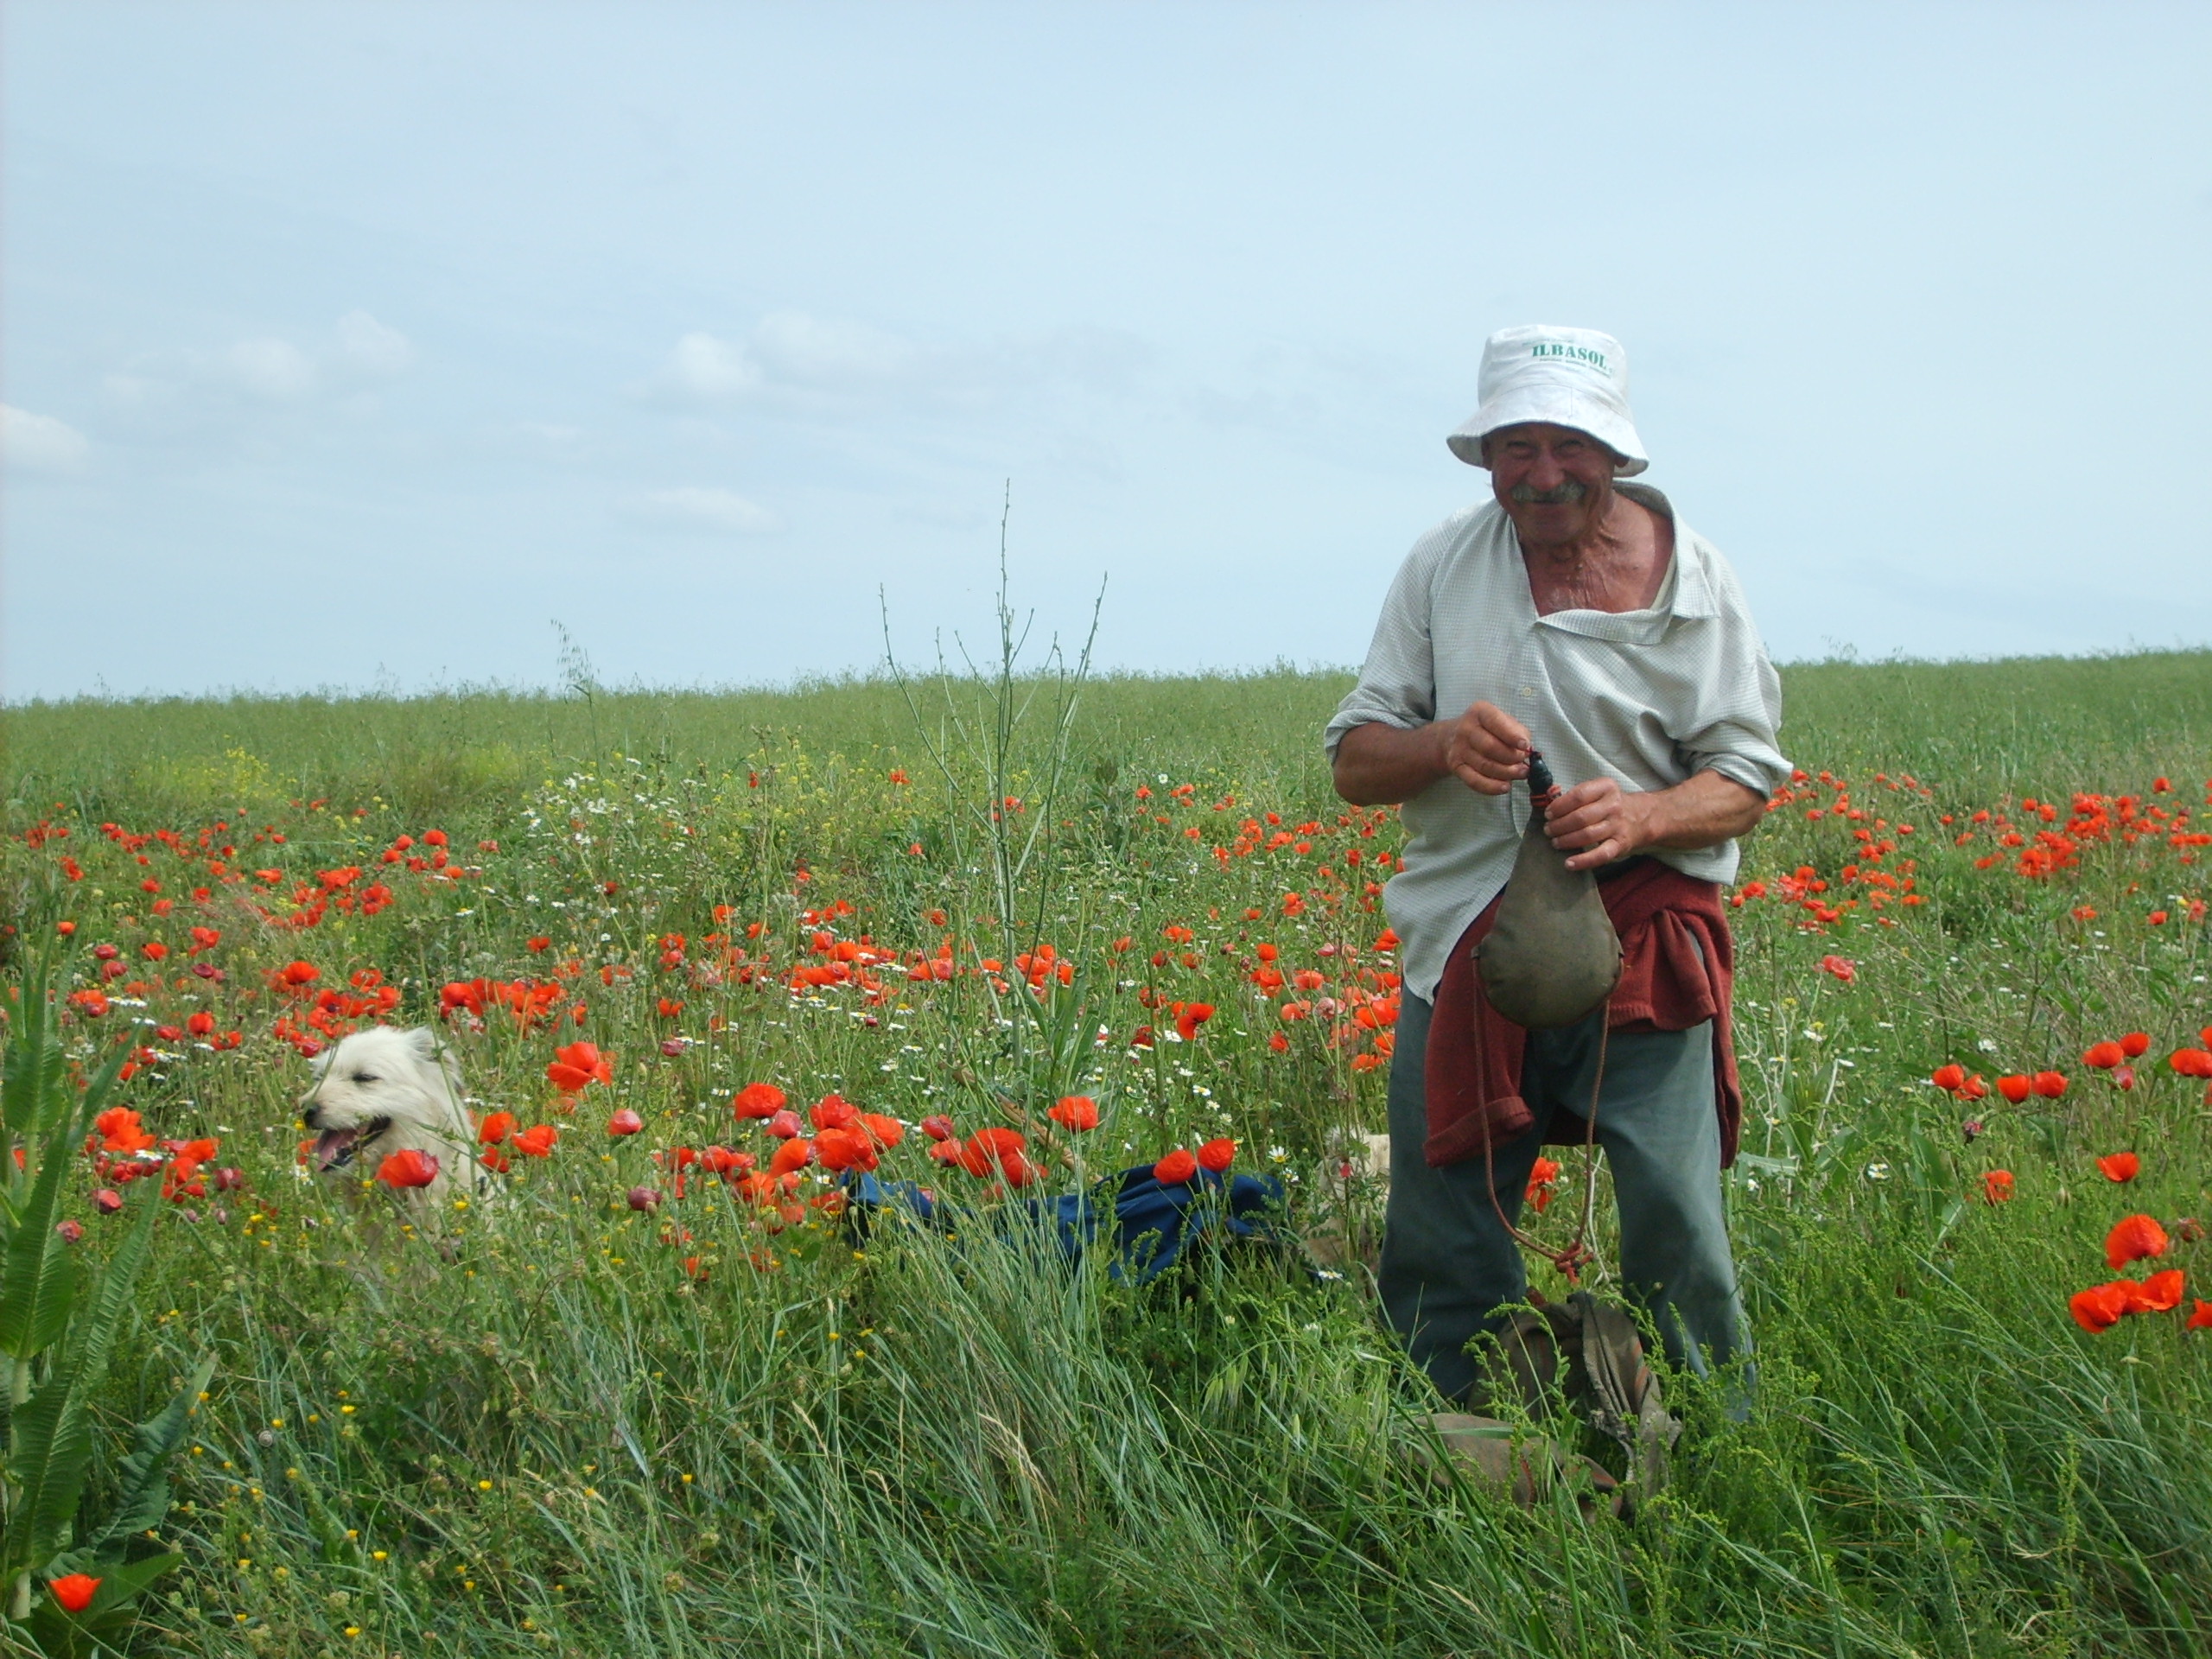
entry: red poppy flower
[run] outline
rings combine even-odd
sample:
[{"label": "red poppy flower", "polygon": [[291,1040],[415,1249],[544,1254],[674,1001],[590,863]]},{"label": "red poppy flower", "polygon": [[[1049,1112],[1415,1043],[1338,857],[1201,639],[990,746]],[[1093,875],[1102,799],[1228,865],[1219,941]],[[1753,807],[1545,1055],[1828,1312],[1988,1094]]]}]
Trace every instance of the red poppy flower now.
[{"label": "red poppy flower", "polygon": [[540,1158],[548,1157],[557,1143],[558,1132],[554,1125],[540,1124],[513,1136],[510,1143],[514,1148],[528,1156]]},{"label": "red poppy flower", "polygon": [[755,1082],[747,1085],[737,1092],[731,1102],[736,1115],[741,1118],[763,1119],[772,1116],[785,1105],[787,1096],[780,1088],[765,1082]]},{"label": "red poppy flower", "polygon": [[767,1169],[772,1175],[779,1176],[804,1167],[812,1160],[815,1152],[814,1142],[803,1137],[792,1136],[779,1147],[771,1160]]},{"label": "red poppy flower", "polygon": [[479,1140],[483,1144],[494,1147],[505,1140],[518,1128],[518,1120],[513,1113],[502,1110],[493,1112],[484,1118],[479,1128]]},{"label": "red poppy flower", "polygon": [[545,1076],[564,1094],[576,1094],[594,1082],[612,1083],[612,1061],[590,1043],[581,1041],[556,1050],[556,1059],[546,1067]]},{"label": "red poppy flower", "polygon": [[2139,1260],[2163,1255],[2170,1245],[2167,1232],[2154,1217],[2141,1213],[2125,1217],[2110,1230],[2104,1248],[2108,1266],[2116,1269]]},{"label": "red poppy flower", "polygon": [[1821,958],[1819,964],[1821,969],[1829,974],[1847,987],[1855,982],[1855,965],[1852,961],[1835,955],[1827,955]]},{"label": "red poppy flower", "polygon": [[1955,1063],[1946,1063],[1935,1070],[1931,1076],[1931,1082],[1939,1088],[1954,1093],[1964,1086],[1967,1077],[1963,1067]]},{"label": "red poppy flower", "polygon": [[2212,1052],[2203,1049],[2177,1048],[2170,1057],[2170,1068],[2178,1075],[2196,1078],[2212,1079]]},{"label": "red poppy flower", "polygon": [[2100,1333],[2116,1325],[2127,1310],[2127,1298],[2125,1291],[2117,1284],[2107,1284],[2091,1287],[2075,1294],[2069,1300],[2069,1311],[2080,1327],[2091,1333]]},{"label": "red poppy flower", "polygon": [[859,1127],[836,1127],[823,1128],[815,1138],[814,1147],[823,1166],[836,1173],[849,1170],[867,1171],[875,1167],[878,1160],[875,1147],[866,1131]]},{"label": "red poppy flower", "polygon": [[765,1133],[773,1137],[787,1141],[800,1135],[804,1126],[797,1113],[787,1109],[776,1111],[762,1126]]},{"label": "red poppy flower", "polygon": [[2196,1299],[2192,1312],[2184,1324],[2187,1330],[2212,1329],[2212,1302],[2201,1299]]},{"label": "red poppy flower", "polygon": [[2139,1284],[2125,1279],[2114,1281],[2123,1290],[2127,1300],[2126,1313],[2168,1312],[2179,1305],[2184,1289],[2184,1274],[2182,1269],[2175,1268],[2154,1273]]},{"label": "red poppy flower", "polygon": [[95,1131],[100,1135],[102,1148],[107,1152],[128,1155],[151,1149],[156,1145],[156,1137],[143,1130],[139,1113],[133,1109],[118,1107],[106,1109],[98,1115],[94,1122]]},{"label": "red poppy flower", "polygon": [[88,1607],[103,1580],[79,1573],[74,1573],[49,1581],[48,1587],[57,1603],[67,1611],[73,1614],[80,1613]]},{"label": "red poppy flower", "polygon": [[817,1128],[845,1128],[857,1123],[861,1115],[858,1109],[833,1091],[811,1108],[809,1115]]},{"label": "red poppy flower", "polygon": [[1199,1027],[1212,1018],[1216,1011],[1212,1005],[1203,1002],[1191,1002],[1184,1005],[1176,1012],[1175,1027],[1178,1035],[1185,1042],[1194,1040]]},{"label": "red poppy flower", "polygon": [[1554,1185],[1561,1173],[1562,1166],[1557,1161],[1540,1155],[1532,1165],[1524,1196],[1540,1213],[1547,1208],[1554,1195]]},{"label": "red poppy flower", "polygon": [[1177,1148],[1155,1163],[1153,1172],[1155,1179],[1164,1185],[1188,1183],[1195,1175],[1198,1166],[1197,1159],[1187,1149]]},{"label": "red poppy flower", "polygon": [[1061,1098],[1049,1110],[1048,1115],[1053,1121],[1071,1132],[1083,1133],[1095,1129],[1101,1119],[1095,1100],[1086,1096],[1074,1096]]},{"label": "red poppy flower", "polygon": [[2094,1044],[2085,1052],[2082,1057],[2084,1064],[2094,1069],[2107,1070],[2120,1065],[2127,1056],[2120,1042],[2104,1041]]},{"label": "red poppy flower", "polygon": [[961,1166],[979,1179],[1005,1170],[1010,1162],[1019,1162],[1026,1150],[1026,1138],[1014,1129],[989,1126],[971,1135],[962,1147]]},{"label": "red poppy flower", "polygon": [[957,1139],[949,1137],[944,1140],[933,1141],[928,1149],[928,1155],[931,1160],[949,1166],[963,1165],[964,1149],[962,1142]]},{"label": "red poppy flower", "polygon": [[1235,1141],[1225,1138],[1217,1138],[1204,1144],[1198,1148],[1197,1155],[1198,1165],[1210,1172],[1220,1173],[1227,1170],[1234,1160],[1237,1148]]},{"label": "red poppy flower", "polygon": [[641,1132],[645,1126],[642,1118],[635,1110],[625,1108],[616,1111],[610,1118],[607,1124],[607,1134],[615,1136],[626,1136]]},{"label": "red poppy flower", "polygon": [[2056,1099],[2063,1096],[2068,1089],[2068,1081],[2063,1074],[2051,1071],[2043,1071],[2035,1074],[2031,1081],[2034,1094],[2041,1097]]},{"label": "red poppy flower", "polygon": [[435,1180],[439,1173],[439,1160],[434,1156],[411,1147],[399,1150],[385,1157],[377,1171],[377,1179],[396,1189],[426,1187]]},{"label": "red poppy flower", "polygon": [[2125,1057],[2131,1059],[2139,1058],[2147,1052],[2150,1046],[2150,1037],[2141,1031],[2125,1034],[2120,1040],[2120,1046]]},{"label": "red poppy flower", "polygon": [[920,1128],[931,1141],[942,1143],[953,1139],[954,1126],[950,1117],[941,1115],[932,1115],[921,1121]]},{"label": "red poppy flower", "polygon": [[2017,1105],[2024,1102],[2032,1091],[2032,1081],[2028,1076],[2017,1074],[2000,1077],[1997,1081],[1996,1087],[1999,1092],[2008,1103]]},{"label": "red poppy flower", "polygon": [[860,1117],[858,1127],[864,1130],[873,1143],[879,1148],[887,1150],[900,1144],[906,1132],[906,1125],[896,1117],[876,1113],[862,1113]]},{"label": "red poppy flower", "polygon": [[1993,1204],[2007,1201],[2013,1197],[2015,1179],[2012,1172],[1999,1169],[1986,1172],[1982,1177],[1984,1201]]},{"label": "red poppy flower", "polygon": [[2113,1154],[2100,1156],[2095,1160],[2100,1170],[2107,1179],[2118,1183],[2132,1181],[2139,1173],[2140,1163],[2139,1155],[2130,1150]]}]

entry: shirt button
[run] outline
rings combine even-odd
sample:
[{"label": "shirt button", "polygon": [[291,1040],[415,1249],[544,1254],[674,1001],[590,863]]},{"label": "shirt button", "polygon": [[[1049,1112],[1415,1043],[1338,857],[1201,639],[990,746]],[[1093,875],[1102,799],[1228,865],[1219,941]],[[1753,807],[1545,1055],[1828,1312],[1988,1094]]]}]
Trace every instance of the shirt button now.
[{"label": "shirt button", "polygon": [[1532,696],[1535,695],[1535,690],[1533,686],[1524,685],[1520,688],[1520,695],[1526,696]]}]

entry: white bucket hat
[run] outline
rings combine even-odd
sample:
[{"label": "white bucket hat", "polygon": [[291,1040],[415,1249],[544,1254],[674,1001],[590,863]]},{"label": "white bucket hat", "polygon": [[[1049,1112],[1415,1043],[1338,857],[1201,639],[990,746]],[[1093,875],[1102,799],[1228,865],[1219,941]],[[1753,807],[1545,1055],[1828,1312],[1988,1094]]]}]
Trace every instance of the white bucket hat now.
[{"label": "white bucket hat", "polygon": [[1544,325],[1528,325],[1500,330],[1486,340],[1478,383],[1481,405],[1477,414],[1446,439],[1455,456],[1470,465],[1484,466],[1483,439],[1508,426],[1535,422],[1561,425],[1587,433],[1622,458],[1616,474],[1630,477],[1645,471],[1649,461],[1633,423],[1627,398],[1628,371],[1624,349],[1615,338],[1598,331]]}]

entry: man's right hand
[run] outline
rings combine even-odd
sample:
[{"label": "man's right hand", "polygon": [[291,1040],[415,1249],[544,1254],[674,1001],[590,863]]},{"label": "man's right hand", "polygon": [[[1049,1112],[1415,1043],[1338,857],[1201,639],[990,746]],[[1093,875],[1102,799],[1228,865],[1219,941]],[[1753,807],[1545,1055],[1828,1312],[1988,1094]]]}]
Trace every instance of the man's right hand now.
[{"label": "man's right hand", "polygon": [[1469,787],[1488,795],[1503,795],[1526,773],[1529,737],[1525,727],[1494,705],[1479,701],[1458,718],[1408,729],[1376,722],[1354,728],[1338,744],[1333,779],[1341,798],[1364,805],[1400,804],[1446,776],[1457,777]]},{"label": "man's right hand", "polygon": [[1526,727],[1491,702],[1478,701],[1454,721],[1443,722],[1445,768],[1473,790],[1495,797],[1508,792],[1513,783],[1527,776],[1530,739]]}]

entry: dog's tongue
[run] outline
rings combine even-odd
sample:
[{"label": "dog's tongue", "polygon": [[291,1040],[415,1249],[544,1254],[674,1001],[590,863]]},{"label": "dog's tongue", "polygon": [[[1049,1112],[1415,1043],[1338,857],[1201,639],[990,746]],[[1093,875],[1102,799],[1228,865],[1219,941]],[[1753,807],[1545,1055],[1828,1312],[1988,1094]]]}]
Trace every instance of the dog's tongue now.
[{"label": "dog's tongue", "polygon": [[327,1171],[349,1161],[359,1132],[358,1128],[326,1129],[319,1136],[314,1147],[318,1171]]}]

